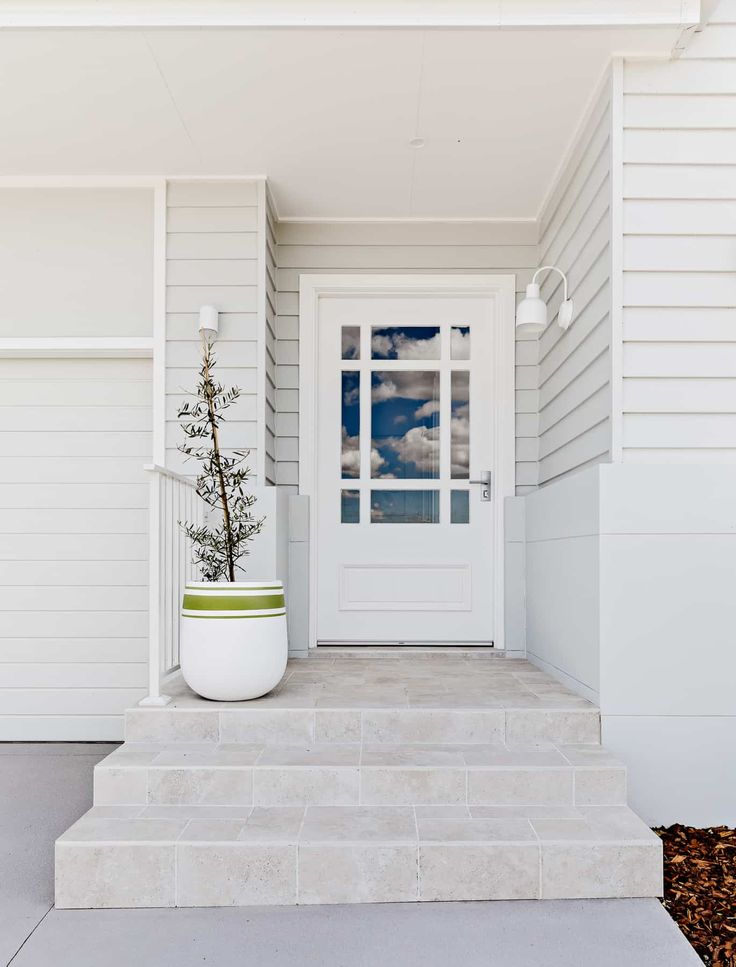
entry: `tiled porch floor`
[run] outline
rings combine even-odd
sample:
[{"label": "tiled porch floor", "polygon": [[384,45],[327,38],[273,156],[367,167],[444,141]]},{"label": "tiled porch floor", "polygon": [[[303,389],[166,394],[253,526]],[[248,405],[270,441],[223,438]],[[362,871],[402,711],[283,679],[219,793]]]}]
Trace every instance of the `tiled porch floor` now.
[{"label": "tiled porch floor", "polygon": [[165,690],[173,698],[172,707],[183,708],[262,708],[378,708],[401,707],[405,708],[502,709],[593,709],[592,705],[525,660],[505,659],[490,651],[465,652],[461,651],[398,650],[392,653],[385,650],[339,651],[317,649],[308,659],[290,659],[283,681],[275,690],[262,698],[243,703],[221,703],[205,701],[190,691],[180,678]]}]

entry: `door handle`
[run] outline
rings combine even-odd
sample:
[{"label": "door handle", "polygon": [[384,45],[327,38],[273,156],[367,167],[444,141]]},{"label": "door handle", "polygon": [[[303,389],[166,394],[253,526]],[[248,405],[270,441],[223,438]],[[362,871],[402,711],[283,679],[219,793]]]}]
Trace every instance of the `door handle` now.
[{"label": "door handle", "polygon": [[491,470],[481,471],[481,475],[480,479],[474,480],[469,480],[469,484],[480,485],[481,487],[481,501],[491,501],[492,479],[492,474]]}]

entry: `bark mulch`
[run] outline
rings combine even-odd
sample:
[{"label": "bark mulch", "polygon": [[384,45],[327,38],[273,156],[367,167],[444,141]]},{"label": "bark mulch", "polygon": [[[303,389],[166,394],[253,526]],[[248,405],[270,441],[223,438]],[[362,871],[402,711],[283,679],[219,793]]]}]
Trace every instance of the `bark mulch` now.
[{"label": "bark mulch", "polygon": [[664,905],[701,958],[708,967],[736,967],[736,829],[718,827],[701,829],[677,824],[669,827],[654,829],[663,841],[664,859]]}]

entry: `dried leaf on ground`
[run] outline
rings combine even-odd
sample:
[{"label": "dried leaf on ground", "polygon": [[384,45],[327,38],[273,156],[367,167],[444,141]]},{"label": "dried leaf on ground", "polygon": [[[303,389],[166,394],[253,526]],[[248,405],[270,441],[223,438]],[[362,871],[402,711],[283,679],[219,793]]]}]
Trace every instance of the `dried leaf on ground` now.
[{"label": "dried leaf on ground", "polygon": [[654,829],[662,840],[664,852],[664,905],[706,965],[710,967],[736,967],[736,830],[725,827],[700,829],[677,824],[669,827]]}]

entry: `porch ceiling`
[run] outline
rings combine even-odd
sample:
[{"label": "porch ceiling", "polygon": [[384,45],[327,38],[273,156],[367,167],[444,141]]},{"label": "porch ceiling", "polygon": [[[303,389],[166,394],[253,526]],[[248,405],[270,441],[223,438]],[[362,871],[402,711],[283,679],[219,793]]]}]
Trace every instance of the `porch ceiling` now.
[{"label": "porch ceiling", "polygon": [[[594,89],[612,54],[667,57],[682,31],[681,25],[506,29],[249,28],[9,30],[0,34],[0,151],[2,174],[64,174],[269,175],[282,218],[535,218]],[[424,139],[424,147],[410,147],[413,138]]]}]

